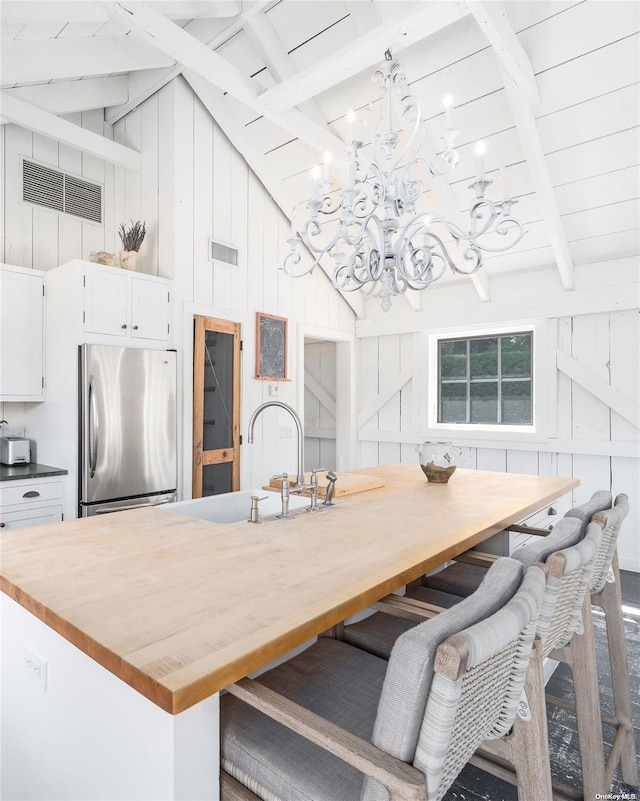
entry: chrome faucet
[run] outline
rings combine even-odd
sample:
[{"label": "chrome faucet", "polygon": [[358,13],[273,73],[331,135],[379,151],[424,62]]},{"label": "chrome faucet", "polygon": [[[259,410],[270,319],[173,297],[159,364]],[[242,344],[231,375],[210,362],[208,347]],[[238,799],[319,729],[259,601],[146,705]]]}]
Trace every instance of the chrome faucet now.
[{"label": "chrome faucet", "polygon": [[249,422],[248,433],[248,443],[254,443],[254,426],[257,418],[267,407],[277,407],[285,410],[291,415],[296,425],[297,437],[297,455],[298,460],[297,469],[297,475],[295,489],[302,489],[304,486],[304,446],[302,424],[299,417],[293,408],[283,402],[277,401],[269,401],[260,405],[252,414]]}]

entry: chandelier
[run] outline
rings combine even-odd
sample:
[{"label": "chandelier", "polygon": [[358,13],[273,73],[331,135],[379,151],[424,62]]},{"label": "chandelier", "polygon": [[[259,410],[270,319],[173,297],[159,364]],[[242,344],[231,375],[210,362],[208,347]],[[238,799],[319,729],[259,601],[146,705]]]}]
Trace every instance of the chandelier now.
[{"label": "chandelier", "polygon": [[[379,118],[372,132],[370,159],[363,152],[363,143],[355,138],[355,116],[351,110],[347,116],[349,141],[346,146],[346,188],[334,193],[329,171],[330,153],[325,155],[323,171],[317,164],[312,172],[311,198],[305,205],[311,214],[298,231],[294,209],[291,222],[290,249],[281,268],[293,278],[310,274],[327,254],[335,263],[331,282],[341,291],[359,291],[380,298],[382,310],[389,311],[393,297],[409,290],[423,290],[444,275],[447,267],[454,273],[471,275],[482,267],[483,252],[502,252],[514,246],[524,234],[521,224],[510,216],[512,207],[517,201],[509,197],[506,178],[502,169],[502,200],[495,202],[484,196],[492,182],[484,174],[484,143],[476,144],[475,179],[469,188],[473,194],[467,222],[453,222],[436,213],[419,211],[417,207],[425,187],[419,176],[442,175],[454,169],[460,159],[453,143],[459,132],[452,125],[452,97],[445,97],[444,149],[441,155],[429,158],[425,153],[425,135],[419,102],[408,92],[403,69],[387,50],[384,63],[372,78],[383,88]],[[298,250],[300,240],[315,258],[307,269],[299,267],[302,260]],[[451,244],[458,250],[458,264],[448,249]],[[393,127],[394,112],[401,122],[401,131]]]}]

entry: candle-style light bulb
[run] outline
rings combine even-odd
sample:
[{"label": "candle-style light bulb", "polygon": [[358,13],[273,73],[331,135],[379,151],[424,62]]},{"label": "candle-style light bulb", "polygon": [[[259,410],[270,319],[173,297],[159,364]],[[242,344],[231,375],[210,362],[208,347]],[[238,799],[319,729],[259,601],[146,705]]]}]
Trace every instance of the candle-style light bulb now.
[{"label": "candle-style light bulb", "polygon": [[486,146],[484,141],[480,140],[476,143],[475,150],[475,161],[476,181],[482,181],[484,177],[484,156],[486,152]]},{"label": "candle-style light bulb", "polygon": [[445,125],[447,130],[453,130],[453,120],[452,116],[453,102],[453,98],[451,94],[447,93],[443,99],[443,103],[445,110]]}]

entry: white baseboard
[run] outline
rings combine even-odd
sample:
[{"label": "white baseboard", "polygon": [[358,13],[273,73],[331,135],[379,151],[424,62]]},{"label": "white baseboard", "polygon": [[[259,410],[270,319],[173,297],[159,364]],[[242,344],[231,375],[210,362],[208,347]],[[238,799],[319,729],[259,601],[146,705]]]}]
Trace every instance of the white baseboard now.
[{"label": "white baseboard", "polygon": [[620,569],[640,573],[640,559],[637,559],[625,557],[619,558],[619,565]]}]

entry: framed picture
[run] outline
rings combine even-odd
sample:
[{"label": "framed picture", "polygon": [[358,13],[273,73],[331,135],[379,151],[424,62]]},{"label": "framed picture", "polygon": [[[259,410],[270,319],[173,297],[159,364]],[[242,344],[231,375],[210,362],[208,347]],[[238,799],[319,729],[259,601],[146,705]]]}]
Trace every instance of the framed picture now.
[{"label": "framed picture", "polygon": [[287,368],[288,354],[287,347],[288,335],[287,328],[288,324],[286,318],[257,312],[256,317],[256,378],[260,380],[281,381],[287,381]]}]

